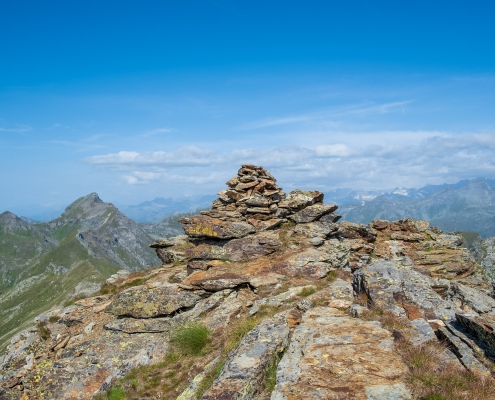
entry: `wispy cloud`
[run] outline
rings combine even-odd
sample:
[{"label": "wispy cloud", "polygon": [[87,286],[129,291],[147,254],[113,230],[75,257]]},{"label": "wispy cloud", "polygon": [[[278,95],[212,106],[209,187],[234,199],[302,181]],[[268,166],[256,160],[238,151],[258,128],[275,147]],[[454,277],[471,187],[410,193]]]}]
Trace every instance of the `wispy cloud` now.
[{"label": "wispy cloud", "polygon": [[0,131],[6,132],[23,133],[31,131],[32,129],[30,125],[18,125],[17,127],[13,128],[0,128]]},{"label": "wispy cloud", "polygon": [[370,102],[334,107],[319,111],[305,114],[280,117],[275,117],[263,119],[239,126],[238,129],[243,130],[250,130],[266,128],[276,126],[303,123],[327,123],[339,118],[354,116],[362,117],[396,112],[405,113],[404,107],[414,102],[414,100],[405,100],[396,102],[378,103]]},{"label": "wispy cloud", "polygon": [[495,177],[495,135],[488,134],[466,135],[437,135],[427,137],[412,144],[382,142],[370,145],[352,145],[340,143],[328,143],[310,147],[293,145],[263,149],[258,148],[234,149],[224,152],[203,149],[193,146],[184,147],[169,151],[144,152],[126,151],[86,158],[84,162],[100,169],[121,173],[122,180],[129,184],[148,184],[154,182],[173,184],[195,184],[199,193],[230,178],[242,163],[252,163],[269,168],[288,189],[296,187],[311,188],[351,187],[360,188],[387,188],[395,186],[419,187],[429,183],[453,182],[461,179],[479,177]]},{"label": "wispy cloud", "polygon": [[168,127],[166,128],[158,128],[147,131],[141,134],[140,136],[145,137],[149,137],[166,134],[175,132],[178,130],[173,128]]}]

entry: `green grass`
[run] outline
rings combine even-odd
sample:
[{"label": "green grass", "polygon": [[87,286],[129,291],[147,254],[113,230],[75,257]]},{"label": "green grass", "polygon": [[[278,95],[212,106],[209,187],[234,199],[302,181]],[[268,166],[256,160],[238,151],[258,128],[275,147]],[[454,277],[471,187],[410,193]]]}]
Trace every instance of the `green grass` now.
[{"label": "green grass", "polygon": [[263,390],[269,394],[275,389],[276,383],[276,377],[278,366],[284,354],[284,351],[278,351],[273,357],[269,364],[265,367],[264,374]]},{"label": "green grass", "polygon": [[222,369],[225,363],[225,356],[221,361],[210,370],[206,373],[201,383],[198,388],[197,393],[196,399],[199,400],[206,391],[213,383],[215,379],[219,376]]},{"label": "green grass", "polygon": [[313,287],[305,287],[297,294],[302,297],[307,297],[315,293],[316,293],[317,289]]},{"label": "green grass", "polygon": [[125,393],[123,389],[119,386],[116,387],[111,389],[107,392],[107,399],[110,400],[125,400]]},{"label": "green grass", "polygon": [[208,328],[203,325],[195,323],[189,323],[178,329],[173,333],[170,341],[182,354],[189,355],[201,355],[203,349],[209,341],[210,337],[210,332]]}]

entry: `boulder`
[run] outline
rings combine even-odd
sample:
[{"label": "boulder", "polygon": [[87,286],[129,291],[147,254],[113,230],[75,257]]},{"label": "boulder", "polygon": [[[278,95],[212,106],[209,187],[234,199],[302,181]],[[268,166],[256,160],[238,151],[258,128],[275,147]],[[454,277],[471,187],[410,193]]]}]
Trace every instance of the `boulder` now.
[{"label": "boulder", "polygon": [[194,292],[180,290],[173,284],[168,287],[150,288],[143,286],[128,289],[117,296],[107,308],[107,312],[119,316],[130,316],[136,318],[149,318],[170,315],[180,310],[191,308],[200,300],[207,295],[205,292],[198,291]]},{"label": "boulder", "polygon": [[304,208],[323,201],[324,194],[318,191],[310,191],[294,190],[287,195],[286,199],[279,202],[278,205],[280,208],[284,208],[288,209],[292,211],[298,211]]},{"label": "boulder", "polygon": [[331,213],[336,210],[338,206],[334,204],[329,205],[325,204],[316,204],[309,206],[294,214],[288,217],[297,223],[305,223],[312,222],[318,219],[324,215]]}]

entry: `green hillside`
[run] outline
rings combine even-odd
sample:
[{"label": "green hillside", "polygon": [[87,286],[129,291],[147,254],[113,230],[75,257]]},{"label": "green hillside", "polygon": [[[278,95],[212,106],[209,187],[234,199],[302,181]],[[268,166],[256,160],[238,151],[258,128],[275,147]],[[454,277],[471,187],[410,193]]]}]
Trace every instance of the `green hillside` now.
[{"label": "green hillside", "polygon": [[137,270],[148,268],[159,263],[154,251],[147,246],[153,240],[136,223],[125,216],[111,204],[103,202],[97,194],[93,193],[74,201],[58,219],[42,224],[30,225],[13,214],[7,212],[0,215],[0,269],[1,273],[0,290],[0,353],[4,350],[10,339],[14,334],[34,324],[34,317],[51,308],[62,305],[76,296],[95,292],[106,279],[120,269]]}]

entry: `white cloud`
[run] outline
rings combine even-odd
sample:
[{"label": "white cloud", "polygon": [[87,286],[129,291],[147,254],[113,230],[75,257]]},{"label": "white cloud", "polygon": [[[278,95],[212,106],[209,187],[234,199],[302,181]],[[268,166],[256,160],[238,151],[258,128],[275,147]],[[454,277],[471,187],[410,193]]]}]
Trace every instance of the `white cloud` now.
[{"label": "white cloud", "polygon": [[203,193],[222,186],[225,181],[235,174],[241,163],[262,165],[273,173],[285,189],[291,190],[297,187],[321,189],[340,187],[364,188],[418,187],[429,184],[457,181],[463,179],[479,177],[495,178],[495,135],[488,134],[454,135],[444,134],[426,137],[418,141],[366,144],[323,143],[313,147],[307,147],[294,145],[266,148],[233,149],[229,151],[221,152],[190,146],[168,151],[145,152],[127,151],[90,157],[84,161],[100,169],[121,172],[123,181],[131,185],[157,183],[191,188],[197,193]]}]

